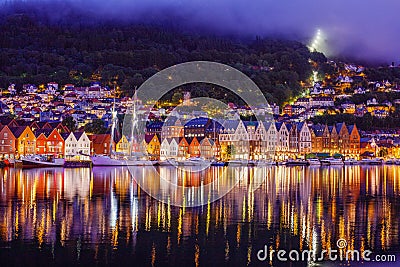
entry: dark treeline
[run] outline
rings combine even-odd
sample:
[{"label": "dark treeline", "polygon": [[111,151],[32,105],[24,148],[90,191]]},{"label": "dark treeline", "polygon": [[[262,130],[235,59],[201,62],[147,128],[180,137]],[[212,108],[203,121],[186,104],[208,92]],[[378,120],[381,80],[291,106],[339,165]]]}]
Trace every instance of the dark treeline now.
[{"label": "dark treeline", "polygon": [[[158,71],[169,66],[187,61],[206,60],[228,64],[242,71],[255,81],[269,101],[281,104],[301,91],[300,81],[307,82],[311,76],[313,67],[323,71],[327,68],[326,58],[323,54],[309,51],[307,47],[298,42],[285,40],[266,40],[258,37],[250,42],[242,42],[220,37],[191,34],[183,34],[174,30],[156,27],[107,22],[97,26],[80,23],[52,23],[30,14],[12,14],[0,19],[0,88],[5,88],[11,83],[15,83],[20,90],[23,84],[40,84],[53,81],[61,84],[72,83],[78,86],[84,86],[93,81],[99,81],[108,86],[115,84],[120,88],[122,94],[131,95],[134,87],[139,85]],[[208,90],[213,86],[206,86],[200,95],[211,95],[229,101],[238,102],[237,97],[221,90]],[[313,60],[313,66],[309,63],[309,59]],[[191,90],[190,86],[186,86],[185,90]]]}]

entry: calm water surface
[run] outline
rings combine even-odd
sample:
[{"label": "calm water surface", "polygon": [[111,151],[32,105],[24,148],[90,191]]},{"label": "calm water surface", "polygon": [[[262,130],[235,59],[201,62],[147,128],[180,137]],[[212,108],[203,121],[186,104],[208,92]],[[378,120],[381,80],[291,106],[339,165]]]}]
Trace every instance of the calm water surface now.
[{"label": "calm water surface", "polygon": [[[163,183],[148,169],[138,168],[131,172],[126,168],[60,169],[4,169],[0,171],[0,266],[104,265],[127,266],[344,266],[400,266],[399,222],[400,218],[400,166],[292,167],[279,166],[260,169],[241,167],[214,167],[200,173],[188,173],[169,167],[158,167],[159,171],[177,183],[195,187],[218,179],[216,191],[228,185],[235,179],[239,182],[230,193],[221,199],[197,208],[177,207],[158,201],[151,197],[138,186],[132,176],[145,182],[153,195],[164,194]],[[340,238],[347,240],[347,249],[372,250],[374,254],[397,254],[398,263],[381,265],[365,262],[336,262],[320,261],[316,263],[267,261],[261,262],[257,259],[257,252],[266,245],[270,250],[336,249],[336,241]]]}]

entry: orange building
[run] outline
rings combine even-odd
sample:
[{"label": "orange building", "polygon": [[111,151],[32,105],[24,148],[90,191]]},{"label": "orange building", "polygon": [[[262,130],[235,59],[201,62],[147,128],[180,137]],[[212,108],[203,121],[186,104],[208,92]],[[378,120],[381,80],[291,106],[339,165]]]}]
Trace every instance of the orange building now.
[{"label": "orange building", "polygon": [[36,152],[36,139],[35,134],[34,134],[29,126],[21,126],[17,127],[10,127],[11,133],[15,136],[16,140],[16,153],[19,155],[28,155],[35,154]]},{"label": "orange building", "polygon": [[359,132],[356,125],[355,124],[351,126],[348,126],[349,138],[349,150],[348,152],[349,156],[354,158],[358,159],[360,154],[361,154],[361,145],[360,140],[361,140]]},{"label": "orange building", "polygon": [[195,136],[191,141],[189,147],[189,153],[190,157],[199,157],[200,155],[200,144],[197,138]]},{"label": "orange building", "polygon": [[336,126],[336,130],[338,134],[338,147],[339,153],[343,155],[347,155],[349,151],[349,133],[346,125],[343,121],[343,123],[337,123]]},{"label": "orange building", "polygon": [[183,159],[189,157],[189,144],[186,138],[184,137],[180,139],[178,146],[178,158]]},{"label": "orange building", "polygon": [[324,131],[326,127],[326,126],[318,124],[319,125],[314,125],[311,127],[311,131],[312,149],[312,153],[320,153],[324,152],[324,145],[323,147],[324,139]]}]

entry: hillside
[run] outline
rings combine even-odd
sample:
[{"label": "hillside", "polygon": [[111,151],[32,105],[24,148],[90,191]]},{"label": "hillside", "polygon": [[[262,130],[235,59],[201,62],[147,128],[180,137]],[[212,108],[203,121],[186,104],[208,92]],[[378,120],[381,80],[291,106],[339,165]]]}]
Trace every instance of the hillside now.
[{"label": "hillside", "polygon": [[[321,74],[329,69],[324,55],[316,52],[311,53],[306,46],[296,41],[264,39],[257,37],[253,40],[234,40],[227,38],[194,34],[184,34],[173,30],[157,27],[107,22],[98,25],[74,23],[70,25],[61,23],[55,24],[44,20],[31,14],[12,14],[2,19],[0,26],[0,88],[5,88],[11,83],[15,83],[19,89],[26,83],[39,84],[55,81],[61,84],[72,83],[76,85],[86,85],[93,81],[98,81],[110,86],[115,82],[122,94],[131,94],[133,88],[141,83],[159,70],[178,63],[197,60],[208,60],[228,64],[241,70],[253,79],[264,93],[268,100],[280,104],[297,94],[301,89],[300,82],[308,82],[314,68],[318,68]],[[197,94],[221,98],[226,94],[223,90],[212,90],[212,86],[204,85],[204,90],[197,90]],[[228,94],[227,100],[237,102],[236,96]],[[191,90],[190,86],[186,86],[185,90]]]}]

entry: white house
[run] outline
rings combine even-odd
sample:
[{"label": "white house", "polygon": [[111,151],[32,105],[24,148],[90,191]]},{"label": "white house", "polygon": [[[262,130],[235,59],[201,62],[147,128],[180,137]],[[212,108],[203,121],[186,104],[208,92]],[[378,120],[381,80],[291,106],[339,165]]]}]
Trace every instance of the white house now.
[{"label": "white house", "polygon": [[312,149],[311,142],[312,144],[310,128],[308,126],[305,122],[302,122],[297,124],[298,138],[298,151],[300,155],[306,154],[311,152],[311,147]]},{"label": "white house", "polygon": [[289,150],[289,131],[285,123],[281,122],[280,123],[276,123],[277,137],[277,144],[276,148],[277,152],[277,155],[279,159],[286,159],[282,156],[288,152]]},{"label": "white house", "polygon": [[169,158],[170,150],[170,146],[169,142],[167,138],[164,138],[160,146],[160,160],[165,160]]},{"label": "white house", "polygon": [[85,132],[74,132],[76,133],[71,133],[63,135],[65,141],[65,145],[64,152],[66,159],[79,160],[89,160],[90,150],[90,141],[88,137]]},{"label": "white house", "polygon": [[178,157],[179,145],[179,144],[176,138],[172,138],[172,139],[169,144],[169,149],[170,147],[169,154],[170,158],[176,158]]},{"label": "white house", "polygon": [[275,123],[267,122],[263,122],[258,125],[257,132],[259,136],[260,144],[259,155],[257,159],[270,159],[274,158],[277,142],[277,131],[275,125]]},{"label": "white house", "polygon": [[249,159],[249,135],[243,122],[238,120],[228,120],[223,123],[223,128],[224,128],[221,132],[219,136],[219,140],[222,147],[226,147],[230,145],[234,147],[234,152],[231,158],[236,159]]}]

